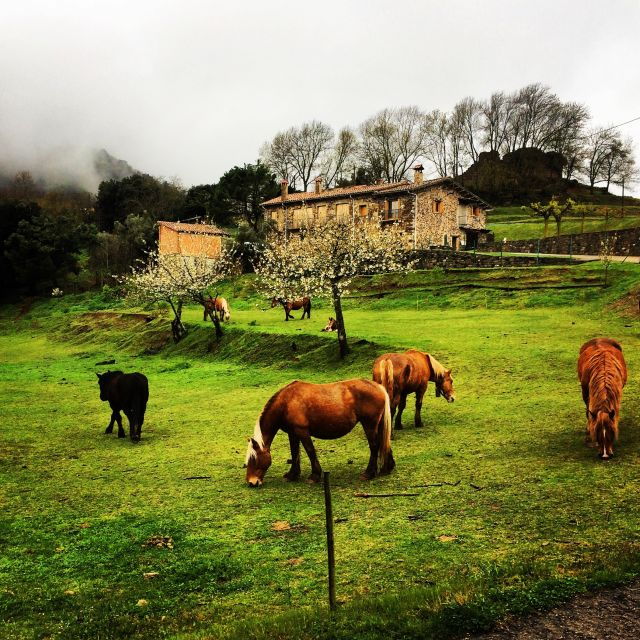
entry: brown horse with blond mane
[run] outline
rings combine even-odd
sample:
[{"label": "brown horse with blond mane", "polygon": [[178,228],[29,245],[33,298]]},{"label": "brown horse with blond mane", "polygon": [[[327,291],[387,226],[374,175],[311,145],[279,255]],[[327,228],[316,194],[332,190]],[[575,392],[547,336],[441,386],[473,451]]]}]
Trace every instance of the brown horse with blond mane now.
[{"label": "brown horse with blond mane", "polygon": [[218,296],[213,298],[209,295],[209,299],[205,300],[204,303],[203,320],[206,321],[208,315],[213,314],[214,311],[218,313],[222,321],[226,322],[230,321],[230,311],[228,303],[225,298]]},{"label": "brown horse with blond mane", "polygon": [[291,467],[284,477],[289,481],[297,480],[301,475],[300,458],[300,443],[304,447],[311,464],[310,482],[320,482],[322,471],[311,437],[323,439],[335,439],[345,436],[360,422],[364,429],[370,449],[370,456],[367,468],[360,476],[364,479],[371,479],[379,473],[390,473],[395,466],[391,446],[391,419],[389,398],[383,386],[365,379],[353,379],[327,384],[317,384],[295,381],[284,387],[269,399],[256,423],[253,436],[249,440],[246,458],[246,480],[250,487],[261,486],[271,462],[271,445],[279,429],[288,434],[291,454]]},{"label": "brown horse with blond mane", "polygon": [[590,340],[581,347],[578,363],[578,375],[582,388],[582,395],[586,406],[587,426],[587,438],[597,445],[600,457],[605,460],[613,455],[613,444],[618,436],[619,415],[623,389],[627,380],[627,369],[621,346],[617,341],[604,337]]},{"label": "brown horse with blond mane", "polygon": [[[436,398],[442,396],[448,402],[454,402],[455,396],[451,374],[451,369],[447,369],[442,365],[431,355],[411,348],[404,353],[386,353],[375,360],[373,367],[373,379],[385,387],[390,398],[392,419],[397,409],[397,414],[395,418],[395,429],[402,429],[402,414],[405,408],[407,396],[411,393],[415,393],[416,402],[415,407],[415,428],[422,427],[421,412],[423,398],[429,382],[435,382],[435,392]],[[385,375],[386,370],[391,366],[392,376]]]}]

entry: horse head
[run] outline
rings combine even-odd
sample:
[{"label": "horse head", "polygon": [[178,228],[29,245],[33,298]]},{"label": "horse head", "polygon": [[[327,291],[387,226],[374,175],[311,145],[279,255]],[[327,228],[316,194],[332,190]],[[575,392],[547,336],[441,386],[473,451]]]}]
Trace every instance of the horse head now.
[{"label": "horse head", "polygon": [[617,435],[616,414],[615,410],[604,410],[592,411],[588,408],[587,413],[589,435],[598,447],[600,459],[606,460],[613,456],[613,443],[615,442]]},{"label": "horse head", "polygon": [[453,403],[455,400],[455,393],[453,383],[453,379],[451,375],[451,369],[447,370],[446,369],[440,378],[436,383],[436,397],[443,396],[448,403]]},{"label": "horse head", "polygon": [[101,401],[107,401],[109,398],[109,384],[115,376],[122,375],[123,371],[108,371],[102,374],[96,373],[100,390],[100,397]]},{"label": "horse head", "polygon": [[263,483],[264,477],[272,462],[269,448],[262,446],[258,441],[253,438],[248,438],[248,445],[247,454],[245,463],[246,467],[246,481],[250,487],[260,487]]},{"label": "horse head", "polygon": [[273,308],[277,306],[282,303],[282,300],[274,297],[271,301],[271,308]]}]

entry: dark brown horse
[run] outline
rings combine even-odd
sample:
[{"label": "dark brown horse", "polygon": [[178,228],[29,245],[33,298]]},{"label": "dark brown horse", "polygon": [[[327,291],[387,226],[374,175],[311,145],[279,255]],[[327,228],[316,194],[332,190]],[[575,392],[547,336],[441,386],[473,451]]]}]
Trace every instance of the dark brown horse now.
[{"label": "dark brown horse", "polygon": [[[391,353],[385,354],[376,359],[373,366],[373,379],[385,387],[390,397],[392,417],[398,411],[395,420],[395,429],[402,429],[402,413],[405,408],[407,395],[414,392],[416,399],[415,412],[415,427],[422,427],[421,412],[423,398],[429,382],[435,382],[435,394],[437,398],[441,396],[451,403],[456,399],[451,374],[451,369],[447,370],[431,355],[414,349],[410,349],[404,353]],[[394,375],[385,377],[384,373],[390,366]],[[384,382],[391,379],[389,383]]]},{"label": "dark brown horse", "polygon": [[147,378],[143,374],[137,373],[125,374],[121,371],[108,371],[102,374],[97,374],[100,391],[100,400],[109,402],[112,412],[110,422],[104,433],[111,435],[115,421],[118,425],[118,438],[125,438],[120,411],[124,412],[128,419],[130,428],[130,439],[134,442],[138,442],[141,437],[141,429],[144,422],[144,418],[149,395]]},{"label": "dark brown horse", "polygon": [[256,423],[253,436],[249,440],[246,458],[246,480],[252,488],[262,485],[265,474],[271,464],[271,446],[277,432],[281,430],[288,434],[291,453],[291,467],[284,477],[288,480],[297,480],[301,474],[300,459],[300,446],[301,442],[310,460],[312,471],[309,482],[320,482],[322,472],[311,437],[323,439],[335,439],[345,436],[360,422],[364,429],[370,448],[369,464],[360,477],[371,479],[379,473],[389,473],[395,466],[390,443],[391,421],[389,398],[383,386],[369,380],[355,379],[328,384],[317,384],[295,381],[282,388],[266,404]]},{"label": "dark brown horse", "polygon": [[205,300],[204,305],[203,320],[206,321],[208,316],[215,310],[219,315],[222,321],[228,322],[230,319],[230,312],[228,303],[225,298],[217,296],[213,299],[210,295],[209,299]]},{"label": "dark brown horse", "polygon": [[308,319],[310,318],[311,304],[311,299],[305,296],[303,298],[291,301],[280,298],[273,298],[271,302],[271,307],[275,308],[278,304],[282,305],[285,311],[285,320],[295,319],[291,312],[293,310],[303,309],[303,313],[300,319],[304,319],[306,313]]},{"label": "dark brown horse", "polygon": [[622,391],[627,381],[627,369],[621,346],[618,342],[609,338],[596,338],[587,342],[581,347],[578,363],[578,375],[586,408],[587,424],[587,438],[596,444],[599,450],[599,455],[603,460],[613,456],[613,444],[617,438]]}]

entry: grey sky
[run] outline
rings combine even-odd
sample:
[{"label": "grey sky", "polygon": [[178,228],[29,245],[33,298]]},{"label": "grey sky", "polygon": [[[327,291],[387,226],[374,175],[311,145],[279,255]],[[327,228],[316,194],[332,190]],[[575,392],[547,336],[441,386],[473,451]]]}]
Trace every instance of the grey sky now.
[{"label": "grey sky", "polygon": [[[578,100],[589,106],[595,124],[616,124],[640,115],[640,3],[636,0],[598,1],[481,1],[434,2],[330,1],[308,3],[246,0],[242,2],[157,1],[23,1],[3,4],[0,13],[0,159],[24,163],[54,147],[102,147],[140,169],[159,176],[181,178],[185,185],[214,181],[232,165],[255,161],[261,144],[279,130],[315,117],[337,128],[345,124],[356,125],[382,107],[415,104],[426,110],[438,108],[446,110],[467,95],[485,99],[494,89],[510,91],[532,82],[546,83],[564,100]],[[640,121],[621,129],[640,143]]]}]

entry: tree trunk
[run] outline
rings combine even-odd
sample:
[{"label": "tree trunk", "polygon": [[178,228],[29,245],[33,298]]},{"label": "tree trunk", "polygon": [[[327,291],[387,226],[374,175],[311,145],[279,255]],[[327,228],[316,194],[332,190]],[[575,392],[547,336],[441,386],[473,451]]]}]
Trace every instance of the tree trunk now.
[{"label": "tree trunk", "polygon": [[[219,295],[216,294],[212,308],[208,310],[208,314],[214,326],[215,330],[216,340],[220,340],[223,334],[219,317],[215,308],[215,301]],[[207,311],[207,307],[203,296],[201,296],[199,300],[200,304],[202,304],[206,312]]]},{"label": "tree trunk", "polygon": [[349,350],[347,342],[347,336],[344,324],[341,302],[341,295],[339,291],[335,286],[332,290],[333,303],[336,317],[337,330],[340,354],[340,358],[344,358],[348,354]]},{"label": "tree trunk", "polygon": [[172,309],[174,314],[174,318],[171,323],[173,339],[176,344],[185,336],[187,332],[186,328],[181,321],[182,308],[183,304],[182,301],[178,301],[177,308],[169,298],[169,303]]},{"label": "tree trunk", "polygon": [[549,221],[548,217],[545,217],[544,220],[544,235],[545,239],[547,237],[548,225],[548,221]]},{"label": "tree trunk", "polygon": [[562,221],[563,220],[559,219],[557,221],[556,219],[557,231],[557,237],[559,237],[561,233],[561,227]]}]

